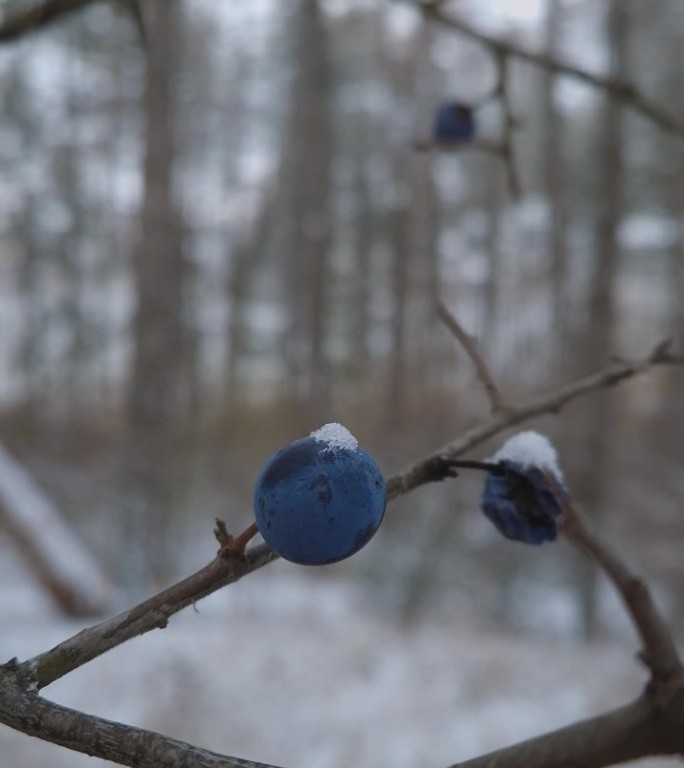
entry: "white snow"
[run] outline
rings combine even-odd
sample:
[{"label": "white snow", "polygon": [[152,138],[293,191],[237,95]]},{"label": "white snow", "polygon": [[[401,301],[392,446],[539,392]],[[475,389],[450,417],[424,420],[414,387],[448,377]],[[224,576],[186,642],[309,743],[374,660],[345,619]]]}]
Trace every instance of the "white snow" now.
[{"label": "white snow", "polygon": [[358,447],[358,442],[348,429],[338,423],[329,423],[314,431],[310,435],[314,440],[325,444],[329,450],[356,450]]},{"label": "white snow", "polygon": [[49,570],[52,579],[63,585],[92,609],[104,609],[113,603],[115,596],[112,586],[107,580],[97,562],[86,550],[54,504],[6,449],[0,443],[0,517],[5,516],[11,529],[16,531],[21,538],[31,542],[31,546],[39,553],[43,566]]},{"label": "white snow", "polygon": [[489,459],[494,462],[505,460],[515,462],[525,467],[536,467],[551,471],[559,481],[563,481],[563,476],[559,466],[556,450],[546,437],[533,430],[526,430],[515,435],[508,439],[500,449]]}]

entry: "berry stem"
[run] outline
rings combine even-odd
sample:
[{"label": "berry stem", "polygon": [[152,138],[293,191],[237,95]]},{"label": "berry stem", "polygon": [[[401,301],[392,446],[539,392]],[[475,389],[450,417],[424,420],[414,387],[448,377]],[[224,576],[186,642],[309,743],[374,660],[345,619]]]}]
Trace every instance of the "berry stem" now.
[{"label": "berry stem", "polygon": [[244,553],[246,545],[256,536],[259,531],[257,524],[253,521],[246,529],[236,536],[231,539],[227,546],[228,549],[241,554]]},{"label": "berry stem", "polygon": [[497,474],[501,474],[503,470],[499,463],[473,460],[461,460],[456,459],[450,460],[450,464],[454,467],[472,469],[477,469]]}]

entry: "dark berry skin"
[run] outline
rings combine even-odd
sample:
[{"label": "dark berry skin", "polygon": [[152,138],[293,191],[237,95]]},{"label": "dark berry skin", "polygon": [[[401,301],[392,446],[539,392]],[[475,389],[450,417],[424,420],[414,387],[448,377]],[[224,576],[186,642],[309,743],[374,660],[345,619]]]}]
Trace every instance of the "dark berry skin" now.
[{"label": "dark berry skin", "polygon": [[433,139],[439,144],[458,144],[472,141],[476,132],[475,120],[472,108],[466,105],[454,102],[448,102],[440,104],[436,111],[433,126]]},{"label": "dark berry skin", "polygon": [[514,462],[504,460],[499,463],[499,469],[495,472],[488,472],[481,498],[481,508],[485,515],[490,519],[501,534],[510,539],[521,541],[528,544],[537,545],[556,539],[562,512],[561,506],[544,473],[537,467],[523,466]]},{"label": "dark berry skin", "polygon": [[323,565],[343,560],[360,550],[374,535],[383,519],[387,497],[386,486],[379,468],[370,455],[363,450],[334,447],[308,436],[292,442],[270,458],[257,479],[254,494],[255,517],[259,531],[269,546],[284,559],[301,565]]}]

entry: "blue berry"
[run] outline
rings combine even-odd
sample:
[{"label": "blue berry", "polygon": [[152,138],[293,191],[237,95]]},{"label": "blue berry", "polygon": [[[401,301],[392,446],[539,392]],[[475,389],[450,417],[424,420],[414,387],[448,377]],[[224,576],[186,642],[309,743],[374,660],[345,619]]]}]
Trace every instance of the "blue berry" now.
[{"label": "blue berry", "polygon": [[439,144],[454,145],[472,141],[476,132],[476,125],[473,110],[470,106],[455,102],[445,102],[438,106],[435,115],[433,126],[433,139]]},{"label": "blue berry", "polygon": [[341,425],[329,424],[305,438],[293,441],[271,457],[264,466],[257,480],[254,493],[255,516],[260,533],[271,548],[284,559],[301,565],[322,565],[336,562],[351,556],[367,544],[378,529],[383,519],[387,497],[386,485],[379,468],[371,456],[359,447],[354,437]]},{"label": "blue berry", "polygon": [[499,465],[499,471],[488,472],[481,498],[481,508],[485,515],[490,519],[501,534],[507,538],[538,546],[546,541],[553,541],[557,538],[562,509],[543,471],[537,467],[524,465],[503,459]]}]

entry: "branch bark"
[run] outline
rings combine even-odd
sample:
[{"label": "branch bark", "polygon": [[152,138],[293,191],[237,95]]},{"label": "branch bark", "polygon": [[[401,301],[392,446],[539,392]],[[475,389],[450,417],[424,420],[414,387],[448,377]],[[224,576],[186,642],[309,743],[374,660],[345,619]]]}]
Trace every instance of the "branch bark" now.
[{"label": "branch bark", "polygon": [[680,754],[684,748],[684,696],[680,693],[676,708],[666,716],[659,712],[647,694],[625,706],[607,713],[482,756],[450,766],[450,768],[600,768],[637,759],[649,755],[669,755]]},{"label": "branch bark", "polygon": [[271,765],[217,753],[150,731],[119,723],[61,706],[40,697],[22,682],[22,676],[6,666],[0,668],[0,722],[28,735],[89,755],[134,768],[278,768]]},{"label": "branch bark", "polygon": [[475,340],[466,332],[456,318],[451,314],[442,301],[438,300],[436,308],[437,316],[451,333],[460,343],[473,364],[479,381],[485,391],[490,403],[493,412],[506,411],[508,407],[477,347]]},{"label": "branch bark", "polygon": [[[118,723],[70,709],[46,700],[32,692],[19,668],[10,664],[0,668],[0,721],[16,730],[71,749],[133,768],[278,768],[272,765],[219,754],[146,730]],[[684,753],[684,694],[680,688],[664,710],[656,705],[653,697],[646,693],[632,703],[604,714],[465,762],[455,764],[450,768],[600,768],[650,755],[675,755]]]},{"label": "branch bark", "polygon": [[595,563],[611,581],[620,595],[640,637],[644,647],[641,658],[650,670],[652,690],[659,696],[663,686],[667,695],[673,683],[684,686],[684,669],[676,645],[666,622],[660,613],[645,582],[632,573],[616,552],[596,532],[591,530],[567,494],[552,474],[547,472],[546,476],[563,510],[563,533],[568,540]]},{"label": "branch bark", "polygon": [[548,394],[536,397],[527,404],[508,408],[505,412],[494,413],[486,420],[466,431],[458,438],[427,457],[418,461],[403,472],[388,479],[388,496],[390,500],[428,482],[434,481],[434,461],[455,458],[505,430],[539,415],[559,412],[564,405],[580,397],[595,391],[612,386],[660,365],[684,365],[684,356],[670,354],[668,342],[661,342],[645,357],[635,361],[617,361],[596,372],[553,390]]},{"label": "branch bark", "polygon": [[265,545],[258,545],[243,555],[226,548],[222,549],[213,561],[195,573],[136,606],[114,617],[87,628],[49,650],[21,664],[20,669],[40,689],[128,640],[157,628],[165,628],[171,616],[212,593],[276,559],[276,555]]}]

